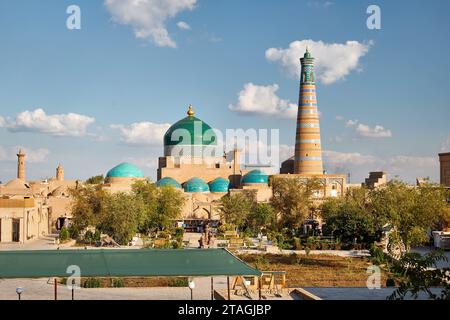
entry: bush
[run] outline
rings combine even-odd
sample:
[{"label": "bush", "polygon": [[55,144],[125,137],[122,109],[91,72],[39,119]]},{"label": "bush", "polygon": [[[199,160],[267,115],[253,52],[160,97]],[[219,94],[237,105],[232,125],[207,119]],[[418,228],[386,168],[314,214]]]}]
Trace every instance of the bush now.
[{"label": "bush", "polygon": [[112,278],[111,281],[111,287],[116,288],[122,288],[126,285],[124,285],[124,280],[121,278]]},{"label": "bush", "polygon": [[371,256],[371,260],[373,264],[378,265],[384,264],[385,262],[385,255],[382,249],[374,245],[373,244],[369,250]]},{"label": "bush", "polygon": [[60,231],[59,236],[60,241],[66,241],[70,239],[70,235],[69,231],[66,227],[62,227]]},{"label": "bush", "polygon": [[101,283],[100,279],[92,277],[86,279],[83,284],[83,288],[99,288],[101,287]]},{"label": "bush", "polygon": [[182,242],[180,241],[172,241],[171,244],[172,249],[179,249],[183,247]]},{"label": "bush", "polygon": [[88,232],[87,230],[84,236],[84,240],[85,242],[90,244],[91,243],[94,241],[94,233],[93,235],[92,231],[88,230]]},{"label": "bush", "polygon": [[188,287],[188,278],[184,277],[179,277],[181,278],[173,278],[169,279],[168,284],[169,287]]}]

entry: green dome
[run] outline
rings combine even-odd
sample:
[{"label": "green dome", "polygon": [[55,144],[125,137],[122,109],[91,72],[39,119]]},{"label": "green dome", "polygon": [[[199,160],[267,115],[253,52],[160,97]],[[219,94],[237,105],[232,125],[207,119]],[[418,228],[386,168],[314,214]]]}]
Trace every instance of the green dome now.
[{"label": "green dome", "polygon": [[192,193],[208,192],[209,191],[209,187],[203,179],[197,178],[194,177],[183,184],[183,188],[185,192]]},{"label": "green dome", "polygon": [[171,186],[175,188],[180,189],[182,188],[180,184],[174,179],[170,177],[166,177],[161,179],[156,183],[157,187]]},{"label": "green dome", "polygon": [[135,165],[128,163],[122,163],[117,166],[113,168],[109,171],[108,172],[106,176],[108,178],[143,178],[144,176],[143,172],[137,167]]},{"label": "green dome", "polygon": [[249,184],[268,184],[268,175],[262,171],[258,169],[254,170],[253,170],[248,173],[243,177],[242,182],[244,185]]},{"label": "green dome", "polygon": [[[195,145],[202,146],[217,145],[217,137],[215,133],[211,127],[207,124],[201,120],[195,117],[191,105],[188,112],[188,116],[177,122],[171,126],[164,136],[164,146],[185,145]],[[189,138],[184,136],[187,134],[185,132],[189,132]]]},{"label": "green dome", "polygon": [[210,182],[209,185],[210,191],[213,192],[221,193],[228,192],[229,187],[230,183],[229,180],[220,177]]}]

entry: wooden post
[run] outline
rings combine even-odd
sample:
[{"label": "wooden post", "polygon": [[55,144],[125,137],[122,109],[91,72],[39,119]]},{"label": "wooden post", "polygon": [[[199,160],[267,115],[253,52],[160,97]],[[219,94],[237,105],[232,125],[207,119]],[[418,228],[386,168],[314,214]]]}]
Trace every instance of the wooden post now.
[{"label": "wooden post", "polygon": [[57,278],[54,278],[54,300],[57,300]]},{"label": "wooden post", "polygon": [[258,278],[258,282],[259,296],[259,300],[262,300],[262,276],[261,276],[259,277]]},{"label": "wooden post", "polygon": [[214,300],[214,290],[213,277],[211,277],[211,300]]},{"label": "wooden post", "polygon": [[231,300],[230,287],[230,279],[228,275],[227,280],[227,286],[228,296],[228,300]]}]

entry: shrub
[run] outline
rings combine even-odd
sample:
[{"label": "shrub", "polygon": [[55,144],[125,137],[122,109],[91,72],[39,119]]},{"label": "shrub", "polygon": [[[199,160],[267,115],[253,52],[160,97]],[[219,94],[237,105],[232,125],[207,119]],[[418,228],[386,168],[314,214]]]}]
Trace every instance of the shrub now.
[{"label": "shrub", "polygon": [[168,286],[171,287],[188,287],[188,278],[184,277],[175,278],[172,278],[168,280]]},{"label": "shrub", "polygon": [[101,283],[100,279],[92,277],[86,279],[83,284],[83,288],[99,288],[101,287]]},{"label": "shrub", "polygon": [[89,244],[93,242],[94,238],[94,233],[93,235],[92,231],[88,230],[88,232],[87,230],[84,236],[84,241]]},{"label": "shrub", "polygon": [[112,278],[111,281],[111,287],[116,288],[121,288],[125,286],[124,284],[124,280],[121,278]]},{"label": "shrub", "polygon": [[59,234],[59,239],[62,241],[66,241],[70,239],[70,235],[69,231],[66,227],[62,227]]},{"label": "shrub", "polygon": [[180,241],[172,241],[171,244],[172,249],[179,249],[183,247],[182,244],[182,242]]},{"label": "shrub", "polygon": [[385,263],[385,255],[382,249],[374,245],[372,245],[369,251],[371,256],[371,260],[373,264],[378,265]]}]

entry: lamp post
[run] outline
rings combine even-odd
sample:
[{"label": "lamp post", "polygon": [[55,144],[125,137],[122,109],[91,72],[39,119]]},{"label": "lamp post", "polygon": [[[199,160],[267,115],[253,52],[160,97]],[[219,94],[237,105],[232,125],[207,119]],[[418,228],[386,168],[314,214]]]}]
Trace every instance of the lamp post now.
[{"label": "lamp post", "polygon": [[71,291],[72,295],[72,300],[74,300],[74,295],[75,283],[75,279],[72,279],[72,281],[71,285],[72,285],[71,290],[72,292]]},{"label": "lamp post", "polygon": [[193,300],[193,289],[195,288],[195,284],[193,280],[193,279],[190,278],[188,281],[188,285],[191,293],[191,300]]},{"label": "lamp post", "polygon": [[16,292],[18,296],[18,300],[21,300],[21,294],[23,293],[24,289],[22,287],[18,287],[17,289],[16,287]]}]

